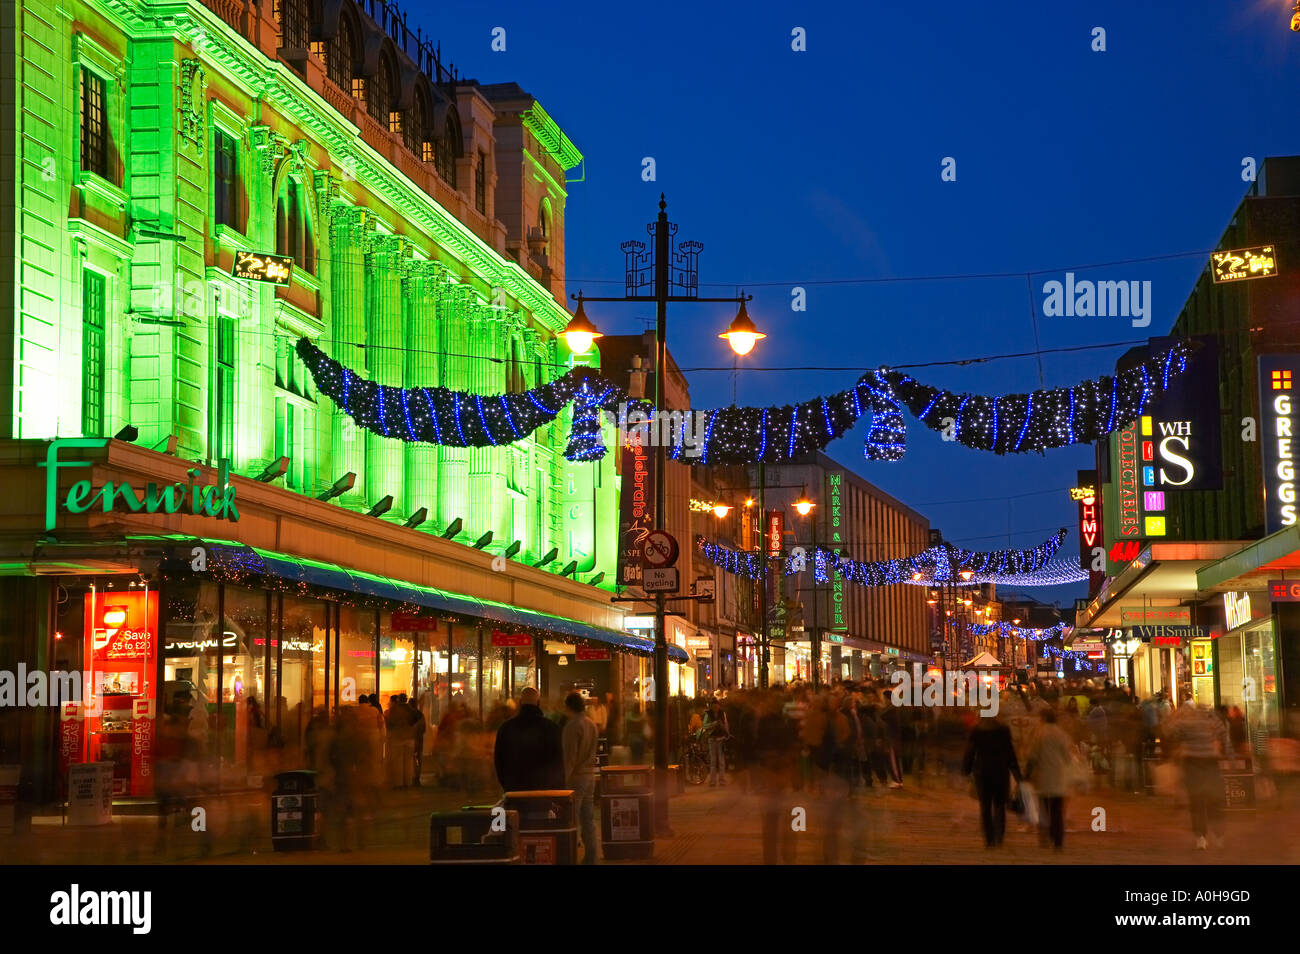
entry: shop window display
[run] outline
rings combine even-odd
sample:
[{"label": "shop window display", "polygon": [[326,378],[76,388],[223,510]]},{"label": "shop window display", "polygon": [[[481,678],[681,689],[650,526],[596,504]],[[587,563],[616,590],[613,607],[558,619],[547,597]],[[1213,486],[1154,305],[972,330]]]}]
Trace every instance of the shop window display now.
[{"label": "shop window display", "polygon": [[377,653],[377,613],[372,610],[342,605],[339,609],[339,642],[340,704],[345,706],[357,702],[361,695],[370,695],[378,692]]}]

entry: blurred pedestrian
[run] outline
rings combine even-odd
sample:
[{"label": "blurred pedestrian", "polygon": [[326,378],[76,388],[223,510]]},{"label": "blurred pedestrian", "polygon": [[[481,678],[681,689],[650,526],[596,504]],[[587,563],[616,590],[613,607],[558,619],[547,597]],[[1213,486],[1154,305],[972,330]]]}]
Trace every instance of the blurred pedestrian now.
[{"label": "blurred pedestrian", "polygon": [[540,695],[535,687],[527,687],[520,693],[518,714],[503,724],[497,732],[493,756],[497,779],[505,792],[563,789],[565,782],[564,753],[561,728],[544,715],[540,706]]},{"label": "blurred pedestrian", "polygon": [[1072,740],[1057,722],[1057,713],[1052,709],[1046,708],[1039,711],[1043,724],[1033,739],[1026,765],[1026,775],[1039,799],[1040,835],[1044,844],[1049,840],[1056,849],[1063,848],[1065,798],[1070,787],[1074,753]]},{"label": "blurred pedestrian", "polygon": [[1007,802],[1012,778],[1019,782],[1021,775],[1009,728],[997,715],[980,717],[972,729],[969,738],[962,768],[963,775],[972,776],[980,806],[981,821],[987,848],[1002,845],[1005,832]]},{"label": "blurred pedestrian", "polygon": [[714,699],[704,715],[702,722],[702,729],[708,744],[710,775],[709,773],[709,786],[726,785],[726,768],[724,745],[731,736],[730,726],[720,700]]},{"label": "blurred pedestrian", "polygon": [[1207,836],[1213,839],[1216,848],[1224,845],[1221,821],[1225,796],[1219,760],[1232,749],[1227,726],[1212,710],[1197,707],[1190,698],[1185,700],[1169,721],[1169,734],[1177,749],[1189,800],[1192,827],[1197,849],[1205,850],[1208,846]]},{"label": "blurred pedestrian", "polygon": [[569,715],[562,731],[562,742],[565,778],[565,786],[574,791],[584,852],[583,864],[594,864],[597,856],[594,799],[597,774],[597,748],[598,730],[596,724],[586,713],[585,699],[577,691],[567,694],[564,703]]}]

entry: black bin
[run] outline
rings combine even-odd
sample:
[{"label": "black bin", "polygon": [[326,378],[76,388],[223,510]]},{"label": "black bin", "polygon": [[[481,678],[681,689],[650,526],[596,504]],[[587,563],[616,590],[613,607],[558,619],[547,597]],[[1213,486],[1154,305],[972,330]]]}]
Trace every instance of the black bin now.
[{"label": "black bin", "polygon": [[430,859],[432,864],[513,864],[519,862],[519,812],[504,809],[500,806],[474,806],[457,811],[434,813],[430,821]]},{"label": "black bin", "polygon": [[576,823],[576,799],[572,790],[538,790],[540,791],[506,792],[503,802],[506,809],[517,812],[519,817],[519,847],[522,864],[576,864],[578,852],[578,831]]},{"label": "black bin", "polygon": [[318,831],[318,806],[319,792],[316,782],[316,772],[309,770],[298,770],[276,774],[276,787],[271,796],[271,834],[274,851],[309,850],[317,847]]},{"label": "black bin", "polygon": [[601,843],[603,857],[608,860],[639,859],[652,859],[654,852],[654,820],[653,769],[648,766],[610,766],[602,769],[600,781],[601,801]]}]

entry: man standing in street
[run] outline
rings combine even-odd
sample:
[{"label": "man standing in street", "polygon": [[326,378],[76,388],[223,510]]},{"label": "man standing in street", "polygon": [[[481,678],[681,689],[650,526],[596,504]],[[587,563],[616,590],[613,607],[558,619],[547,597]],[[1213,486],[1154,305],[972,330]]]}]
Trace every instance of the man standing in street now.
[{"label": "man standing in street", "polygon": [[562,741],[566,787],[574,791],[584,852],[583,864],[594,864],[596,860],[596,844],[594,798],[596,781],[598,728],[586,713],[585,701],[580,693],[573,691],[565,699],[565,706],[568,711],[568,719],[562,731]]},{"label": "man standing in street", "polygon": [[519,695],[519,713],[500,726],[495,742],[494,762],[497,778],[505,792],[549,790],[563,789],[565,780],[563,747],[560,726],[545,717],[540,707],[540,695],[537,689],[528,686]]}]

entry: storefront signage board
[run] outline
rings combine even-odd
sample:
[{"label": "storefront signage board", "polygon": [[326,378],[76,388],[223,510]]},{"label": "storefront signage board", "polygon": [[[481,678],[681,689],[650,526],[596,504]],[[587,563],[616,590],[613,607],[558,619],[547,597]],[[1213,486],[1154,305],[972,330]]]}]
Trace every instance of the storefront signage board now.
[{"label": "storefront signage board", "polygon": [[1271,534],[1296,523],[1296,477],[1295,470],[1297,409],[1295,405],[1294,383],[1300,379],[1300,354],[1259,355],[1258,364],[1260,422],[1259,439],[1261,450],[1265,505],[1266,533]]}]

